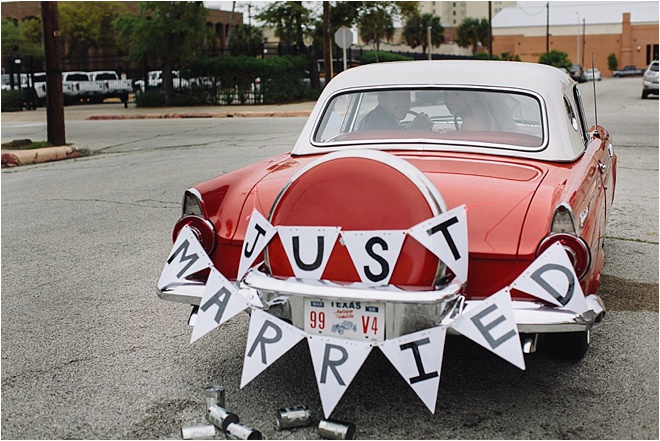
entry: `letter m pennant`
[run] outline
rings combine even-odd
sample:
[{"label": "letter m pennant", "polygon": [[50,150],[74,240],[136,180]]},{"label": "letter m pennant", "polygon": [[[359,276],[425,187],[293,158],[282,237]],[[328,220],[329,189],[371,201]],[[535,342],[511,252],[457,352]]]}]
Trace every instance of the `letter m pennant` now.
[{"label": "letter m pennant", "polygon": [[206,253],[189,226],[184,226],[180,232],[164,267],[158,282],[158,288],[162,289],[173,282],[184,278],[191,274],[213,266],[212,262]]}]

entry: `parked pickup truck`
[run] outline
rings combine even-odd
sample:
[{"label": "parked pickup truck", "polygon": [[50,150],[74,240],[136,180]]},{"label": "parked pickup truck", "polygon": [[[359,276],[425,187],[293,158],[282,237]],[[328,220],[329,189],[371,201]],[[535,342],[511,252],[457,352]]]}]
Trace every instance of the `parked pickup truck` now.
[{"label": "parked pickup truck", "polygon": [[[163,79],[161,70],[154,71],[148,71],[148,88],[155,88],[162,87],[162,83]],[[183,78],[180,78],[180,71],[172,71],[173,81],[173,85],[174,89],[180,89],[189,87],[189,81]],[[145,87],[144,80],[140,79],[135,82],[135,88],[143,92],[145,91]]]},{"label": "parked pickup truck", "polygon": [[89,73],[81,71],[73,71],[71,72],[63,72],[62,85],[65,105],[82,102],[100,103],[103,101],[101,84],[91,81]]},{"label": "parked pickup truck", "polygon": [[644,71],[645,70],[639,69],[637,69],[636,66],[632,65],[628,65],[623,68],[624,69],[614,71],[613,74],[614,77],[635,76],[639,76],[643,75]]},{"label": "parked pickup truck", "polygon": [[90,73],[91,79],[92,82],[97,83],[97,87],[101,87],[101,99],[112,98],[118,98],[125,106],[127,103],[129,98],[129,94],[132,90],[132,81],[128,79],[120,79],[119,75],[114,71],[95,71]]}]

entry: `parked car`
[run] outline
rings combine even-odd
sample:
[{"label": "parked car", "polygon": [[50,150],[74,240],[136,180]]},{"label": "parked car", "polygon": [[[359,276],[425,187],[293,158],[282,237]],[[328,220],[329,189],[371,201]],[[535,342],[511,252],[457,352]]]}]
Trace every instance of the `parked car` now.
[{"label": "parked car", "polygon": [[[451,322],[487,306],[500,293],[509,291],[517,332],[524,352],[533,352],[538,344],[561,358],[580,359],[588,352],[591,328],[603,320],[606,308],[597,293],[604,261],[603,241],[615,190],[617,159],[608,133],[602,126],[588,126],[578,85],[557,68],[538,64],[491,61],[418,61],[374,64],[353,68],[338,75],[325,88],[291,151],[185,189],[181,216],[173,229],[174,247],[158,284],[158,296],[164,300],[191,305],[197,316],[211,266],[227,278],[252,305],[309,333],[332,334],[320,314],[357,321],[358,330],[348,338],[383,341]],[[554,299],[541,299],[518,283],[544,257],[549,250],[560,250],[569,267],[551,266],[567,277],[568,288],[546,284]],[[184,231],[200,243],[211,262],[202,268],[185,273],[200,255],[191,253]],[[453,239],[453,228],[465,227],[465,239]],[[376,322],[367,312],[378,315],[378,333],[367,324]],[[573,295],[582,302],[578,306],[563,302]]]},{"label": "parked car", "polygon": [[583,67],[577,64],[572,64],[574,65],[570,68],[569,73],[572,79],[579,83],[587,82],[584,75],[584,71]]},{"label": "parked car", "polygon": [[594,68],[592,69],[588,69],[584,70],[584,77],[586,81],[600,81],[601,79],[601,74],[598,68]]},{"label": "parked car", "polygon": [[84,102],[99,103],[103,102],[102,88],[102,84],[92,81],[89,73],[82,71],[70,71],[62,73],[62,85],[65,105]]},{"label": "parked car", "polygon": [[643,82],[642,99],[647,99],[649,95],[658,95],[659,73],[659,64],[658,60],[654,60],[648,67],[644,73]]},{"label": "parked car", "polygon": [[[163,78],[162,75],[162,70],[158,70],[154,71],[148,71],[148,87],[155,88],[162,87]],[[175,89],[185,88],[189,87],[189,81],[186,79],[181,77],[180,71],[172,71],[173,79],[173,85]],[[145,91],[145,86],[144,81],[145,80],[141,79],[134,82],[134,89],[143,92]]]},{"label": "parked car", "polygon": [[90,73],[91,81],[98,83],[98,87],[101,89],[101,94],[102,100],[110,98],[110,99],[114,98],[118,99],[124,104],[128,103],[129,95],[132,91],[132,81],[129,79],[120,79],[119,75],[114,71],[95,71]]},{"label": "parked car", "polygon": [[644,71],[644,70],[636,68],[636,66],[634,65],[627,65],[622,69],[613,71],[613,76],[617,78],[623,77],[626,76],[632,76],[643,75]]}]

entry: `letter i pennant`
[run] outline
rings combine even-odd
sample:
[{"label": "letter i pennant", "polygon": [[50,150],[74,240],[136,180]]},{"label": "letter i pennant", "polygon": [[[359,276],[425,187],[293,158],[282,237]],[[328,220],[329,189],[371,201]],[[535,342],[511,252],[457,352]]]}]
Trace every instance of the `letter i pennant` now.
[{"label": "letter i pennant", "polygon": [[378,344],[381,350],[432,413],[435,412],[446,333],[446,327],[439,326],[399,337],[391,340],[387,340]]}]

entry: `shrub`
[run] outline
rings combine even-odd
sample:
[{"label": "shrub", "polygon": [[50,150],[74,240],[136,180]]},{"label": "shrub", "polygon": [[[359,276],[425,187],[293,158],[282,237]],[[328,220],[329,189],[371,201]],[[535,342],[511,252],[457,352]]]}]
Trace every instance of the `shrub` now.
[{"label": "shrub", "polygon": [[136,107],[161,107],[165,106],[165,97],[164,93],[160,90],[149,90],[143,93],[136,93],[135,99]]},{"label": "shrub", "polygon": [[23,109],[26,101],[26,94],[21,90],[4,90],[0,93],[1,97],[1,102],[2,112],[19,111]]},{"label": "shrub", "polygon": [[610,53],[607,58],[608,64],[608,68],[610,71],[614,71],[618,69],[618,61],[616,56],[614,53]]},{"label": "shrub", "polygon": [[365,51],[360,60],[360,65],[376,63],[379,62],[404,61],[412,61],[414,58],[404,56],[397,54],[389,52],[379,51]]}]

